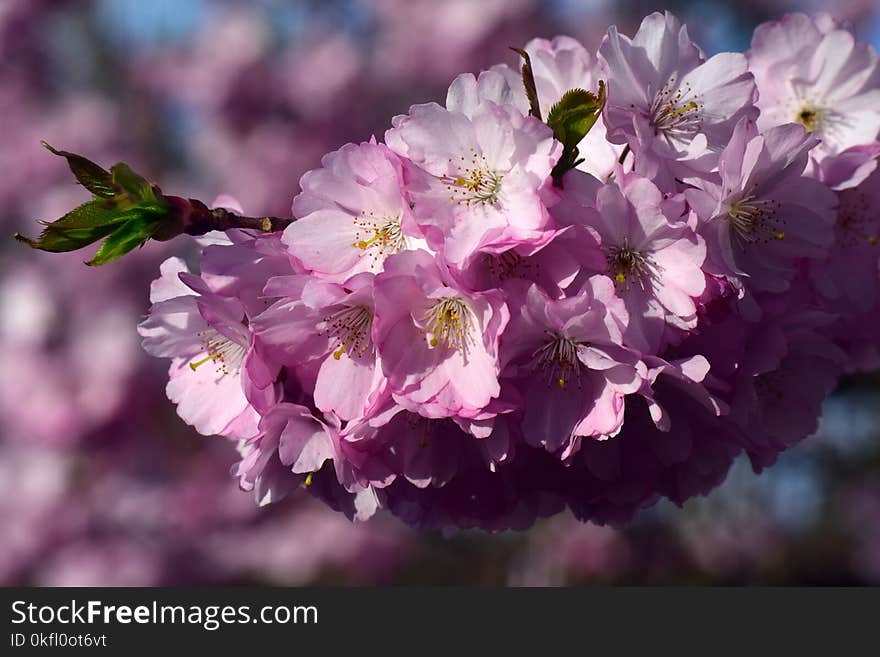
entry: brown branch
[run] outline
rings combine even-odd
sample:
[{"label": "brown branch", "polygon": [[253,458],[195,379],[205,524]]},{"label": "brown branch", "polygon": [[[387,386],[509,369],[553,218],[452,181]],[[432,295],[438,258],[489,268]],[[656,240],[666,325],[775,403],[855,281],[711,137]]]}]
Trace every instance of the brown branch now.
[{"label": "brown branch", "polygon": [[224,208],[211,209],[204,203],[196,199],[185,199],[173,196],[164,196],[172,208],[171,216],[177,220],[170,223],[167,229],[163,228],[152,238],[163,242],[181,234],[199,236],[215,230],[224,231],[237,228],[255,230],[267,233],[282,231],[294,220],[289,218],[269,217],[252,217],[239,215]]}]

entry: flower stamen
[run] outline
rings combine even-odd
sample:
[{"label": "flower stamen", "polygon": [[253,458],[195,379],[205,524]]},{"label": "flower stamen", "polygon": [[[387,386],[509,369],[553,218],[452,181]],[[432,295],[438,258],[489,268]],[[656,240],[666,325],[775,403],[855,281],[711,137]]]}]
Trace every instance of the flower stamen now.
[{"label": "flower stamen", "polygon": [[376,219],[373,212],[362,211],[360,215],[354,218],[356,229],[352,246],[372,256],[371,269],[381,264],[386,257],[407,248],[407,241],[401,226],[401,217],[387,215]]},{"label": "flower stamen", "polygon": [[[473,147],[469,159],[464,156],[460,156],[460,163],[456,167],[456,175],[448,175],[440,177],[450,193],[449,200],[468,206],[475,204],[492,204],[496,203],[500,194],[503,176],[490,167],[485,156],[477,154]],[[455,161],[449,158],[450,165]]]},{"label": "flower stamen", "polygon": [[784,226],[785,220],[777,218],[776,209],[780,206],[777,202],[770,200],[758,200],[752,195],[747,195],[730,205],[726,218],[740,246],[758,243],[766,243],[772,240],[781,240],[785,238]]},{"label": "flower stamen", "polygon": [[811,102],[807,102],[798,109],[795,118],[795,122],[799,123],[809,132],[817,131],[821,126],[825,115],[825,111]]},{"label": "flower stamen", "polygon": [[195,372],[200,367],[209,362],[213,362],[221,377],[229,374],[238,375],[242,363],[247,352],[247,348],[227,337],[214,329],[208,329],[197,334],[201,339],[206,356],[197,361],[189,363],[190,369]]},{"label": "flower stamen", "polygon": [[561,390],[565,390],[569,382],[574,378],[580,388],[580,377],[582,365],[578,357],[579,351],[586,343],[574,340],[555,332],[547,331],[548,338],[545,344],[533,353],[533,367],[545,373],[548,378],[548,387],[555,385]]},{"label": "flower stamen", "polygon": [[472,325],[471,311],[463,300],[458,297],[445,297],[437,300],[424,314],[424,331],[430,336],[429,343],[432,348],[444,345],[449,349],[456,349],[466,353],[468,345],[472,338],[470,334]]},{"label": "flower stamen", "polygon": [[852,247],[867,244],[873,246],[878,245],[878,237],[875,233],[876,225],[871,219],[871,213],[872,209],[870,204],[863,194],[854,195],[850,191],[844,198],[839,209],[836,224],[837,242],[844,247]]},{"label": "flower stamen", "polygon": [[324,319],[325,325],[319,335],[329,334],[334,343],[331,349],[333,358],[338,360],[344,355],[360,358],[374,350],[371,335],[371,328],[373,317],[372,309],[362,305],[346,306]]},{"label": "flower stamen", "polygon": [[790,120],[801,125],[809,132],[817,134],[825,140],[834,137],[836,132],[841,128],[847,127],[849,121],[844,114],[838,111],[824,98],[816,94],[813,83],[801,79],[796,78],[788,80],[793,94],[789,101]]},{"label": "flower stamen", "polygon": [[608,272],[618,286],[628,290],[632,284],[636,284],[644,291],[652,281],[658,280],[662,268],[649,256],[629,246],[628,240],[624,239],[623,245],[609,247],[606,256],[608,267]]},{"label": "flower stamen", "polygon": [[669,138],[683,140],[690,139],[699,132],[701,126],[703,105],[699,101],[699,96],[694,93],[690,84],[686,83],[682,86],[676,85],[676,77],[671,77],[667,83],[657,93],[652,104],[650,115],[650,121],[655,130],[655,134],[662,134]]},{"label": "flower stamen", "polygon": [[536,273],[541,266],[532,260],[526,258],[512,250],[509,250],[497,255],[486,255],[488,271],[494,278],[500,282],[515,278],[525,278]]}]

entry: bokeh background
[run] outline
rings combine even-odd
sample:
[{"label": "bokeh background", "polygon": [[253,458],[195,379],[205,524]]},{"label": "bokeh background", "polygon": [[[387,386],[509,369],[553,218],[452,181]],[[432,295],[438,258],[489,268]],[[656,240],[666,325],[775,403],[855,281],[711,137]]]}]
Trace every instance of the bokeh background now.
[{"label": "bokeh background", "polygon": [[[102,270],[86,268],[81,255],[36,254],[8,239],[15,230],[35,233],[34,218],[55,218],[84,198],[61,161],[39,147],[40,138],[108,165],[122,159],[160,183],[166,192],[210,200],[223,192],[236,196],[249,214],[287,215],[300,175],[341,144],[383,134],[392,117],[417,102],[441,100],[453,75],[516,59],[507,46],[567,33],[594,50],[609,22],[630,34],[654,3],[618,0],[93,0],[0,0],[0,346],[0,585],[393,584],[563,585],[568,584],[880,584],[880,378],[849,379],[827,402],[821,429],[759,478],[739,462],[719,490],[680,509],[664,502],[642,514],[634,526],[620,531],[553,517],[525,533],[418,534],[385,517],[357,526],[300,496],[263,510],[227,474],[237,455],[224,439],[200,437],[178,420],[163,394],[166,363],[148,358],[139,348],[135,326],[148,307],[148,284],[169,254],[192,255],[193,243],[154,244]],[[852,22],[860,38],[880,46],[880,4],[877,0],[696,2],[668,1],[664,6],[679,13],[707,52],[747,48],[754,25],[790,10],[827,11]]]}]

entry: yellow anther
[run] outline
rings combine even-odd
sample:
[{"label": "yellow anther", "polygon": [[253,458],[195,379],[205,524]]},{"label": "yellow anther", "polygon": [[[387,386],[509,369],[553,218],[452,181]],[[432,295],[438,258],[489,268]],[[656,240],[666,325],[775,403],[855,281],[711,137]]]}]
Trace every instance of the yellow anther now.
[{"label": "yellow anther", "polygon": [[189,365],[190,369],[195,372],[199,367],[207,362],[211,361],[213,359],[211,355],[209,355],[204,358],[194,363],[190,362]]},{"label": "yellow anther", "polygon": [[548,332],[548,338],[544,345],[533,353],[533,365],[535,369],[547,374],[547,387],[554,386],[561,390],[566,390],[569,382],[574,380],[580,388],[580,374],[582,367],[579,357],[579,351],[586,343],[552,332]]},{"label": "yellow anther", "polygon": [[358,305],[354,306],[345,306],[332,315],[325,318],[321,334],[328,333],[332,339],[331,352],[334,359],[339,360],[345,354],[354,357],[362,357],[373,349],[370,333],[373,316],[372,310],[365,306]]},{"label": "yellow anther", "polygon": [[424,314],[425,332],[431,334],[429,341],[430,347],[436,347],[441,344],[445,344],[448,348],[465,350],[470,339],[471,317],[470,311],[463,301],[457,297],[444,297],[436,301]]},{"label": "yellow anther", "polygon": [[[502,175],[490,168],[485,157],[475,155],[472,160],[471,166],[458,165],[456,173],[440,177],[447,186],[447,190],[451,193],[449,199],[465,205],[478,204],[494,204],[497,200],[501,191],[501,185]],[[462,157],[463,163],[466,158]]]},{"label": "yellow anther", "polygon": [[673,115],[682,114],[691,111],[697,110],[698,106],[696,102],[692,101],[683,106],[675,109],[669,113]]},{"label": "yellow anther", "polygon": [[387,256],[400,250],[406,248],[406,239],[402,231],[399,216],[385,216],[380,219],[374,218],[374,213],[370,212],[368,217],[363,211],[362,216],[355,219],[356,232],[352,245],[362,251],[369,251],[374,258],[375,264],[381,263]]}]

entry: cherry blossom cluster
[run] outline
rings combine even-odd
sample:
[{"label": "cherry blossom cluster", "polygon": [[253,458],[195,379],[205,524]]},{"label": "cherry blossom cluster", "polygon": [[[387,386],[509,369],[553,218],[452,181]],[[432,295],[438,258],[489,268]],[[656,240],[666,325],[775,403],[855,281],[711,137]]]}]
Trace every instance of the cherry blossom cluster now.
[{"label": "cherry blossom cluster", "polygon": [[[878,367],[878,224],[880,220],[880,70],[877,53],[827,16],[790,15],[757,28],[749,52],[706,56],[674,15],[654,13],[630,39],[611,26],[595,54],[569,37],[529,42],[524,70],[503,64],[453,80],[444,105],[424,103],[393,119],[384,139],[344,145],[303,177],[292,207],[295,220],[281,233],[232,230],[203,237],[198,275],[176,257],[165,262],[151,290],[152,309],[139,329],[147,352],[172,360],[167,391],[181,418],[201,433],[237,439],[241,456],[232,474],[264,504],[302,488],[348,516],[364,520],[383,508],[417,528],[520,529],[568,507],[580,519],[619,525],[663,497],[679,504],[720,484],[737,456],[745,453],[757,471],[816,429],[822,403],[843,373]],[[544,119],[577,94],[601,101],[601,113],[574,151]],[[216,204],[241,212],[229,197]]]}]

